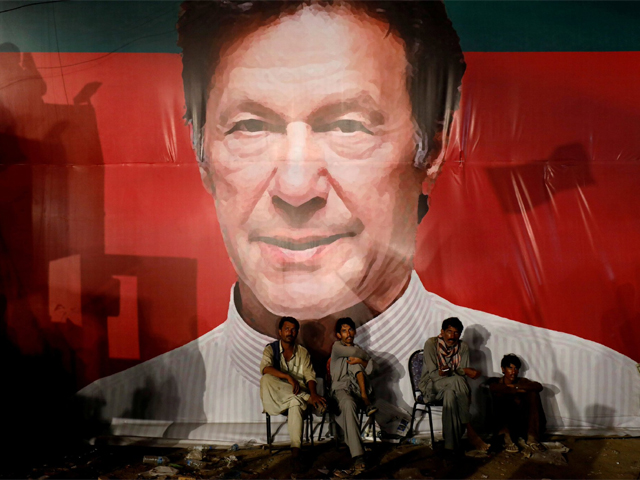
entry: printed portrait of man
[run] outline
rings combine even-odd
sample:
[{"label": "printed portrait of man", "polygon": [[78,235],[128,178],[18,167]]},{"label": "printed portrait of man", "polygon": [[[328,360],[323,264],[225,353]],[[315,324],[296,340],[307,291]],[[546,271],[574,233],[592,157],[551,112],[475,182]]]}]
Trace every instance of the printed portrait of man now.
[{"label": "printed portrait of man", "polygon": [[380,363],[383,373],[372,382],[386,406],[379,418],[385,431],[392,434],[410,409],[413,397],[406,367],[409,355],[438,333],[443,319],[457,315],[470,333],[485,332],[484,344],[497,355],[517,350],[526,359],[545,359],[552,350],[554,361],[532,361],[532,375],[551,388],[546,398],[550,429],[640,428],[639,406],[640,380],[632,360],[602,345],[565,334],[523,324],[453,304],[425,290],[413,267],[417,228],[428,208],[427,197],[440,171],[453,116],[458,105],[465,64],[458,38],[441,2],[210,2],[184,2],[178,25],[188,122],[204,188],[210,193],[228,253],[239,279],[231,291],[228,318],[223,324],[193,342],[123,372],[95,382],[79,392],[112,434],[228,441],[264,437],[258,365],[265,345],[275,338],[278,318],[291,315],[301,322],[300,340],[321,364],[331,349],[335,319],[347,315],[358,324],[358,341]]}]

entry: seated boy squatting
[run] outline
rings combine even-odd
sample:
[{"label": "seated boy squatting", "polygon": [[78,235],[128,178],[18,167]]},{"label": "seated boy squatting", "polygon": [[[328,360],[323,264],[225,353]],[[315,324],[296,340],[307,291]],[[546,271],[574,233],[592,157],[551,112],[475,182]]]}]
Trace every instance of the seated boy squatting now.
[{"label": "seated boy squatting", "polygon": [[506,452],[517,452],[518,448],[515,442],[520,438],[526,438],[527,445],[535,451],[540,451],[545,448],[539,442],[546,425],[546,419],[540,397],[543,387],[540,383],[524,378],[517,377],[521,366],[521,361],[515,354],[511,353],[504,356],[501,362],[502,377],[492,377],[487,382],[492,394],[494,405],[494,428],[497,433],[504,435],[504,443]]}]

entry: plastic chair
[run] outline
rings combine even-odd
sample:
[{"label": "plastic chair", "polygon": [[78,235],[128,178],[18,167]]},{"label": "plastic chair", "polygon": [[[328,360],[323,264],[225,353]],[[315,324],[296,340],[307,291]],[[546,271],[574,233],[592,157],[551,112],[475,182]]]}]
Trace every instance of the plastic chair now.
[{"label": "plastic chair", "polygon": [[[335,421],[332,417],[337,409],[337,405],[334,398],[330,396],[331,388],[331,374],[330,372],[331,358],[329,358],[326,365],[326,370],[324,384],[325,397],[327,398],[327,407],[324,412],[322,418],[319,430],[318,439],[320,442],[322,439],[322,432],[327,415],[331,416],[330,421],[335,427]],[[361,435],[370,423],[372,426],[373,443],[377,442],[376,432],[375,413],[369,417],[363,428],[362,424],[366,411],[361,407],[359,407],[359,425]],[[338,439],[335,435],[336,444],[338,443]]]},{"label": "plastic chair", "polygon": [[[313,431],[313,413],[311,408],[307,408],[303,415],[303,441],[306,434],[306,441],[310,443],[312,447],[314,446]],[[273,441],[275,437],[275,432],[272,436],[271,429],[271,415],[265,412],[266,419],[267,441],[268,447],[270,454],[272,451],[272,447]],[[288,417],[288,412],[283,412],[281,415]]]},{"label": "plastic chair", "polygon": [[412,411],[410,428],[407,437],[411,437],[413,434],[414,423],[417,410],[428,413],[432,446],[433,446],[435,442],[431,406],[441,406],[442,402],[425,399],[422,393],[418,388],[418,385],[422,374],[423,362],[423,350],[418,350],[413,353],[409,359],[408,367],[414,399],[414,405]]}]

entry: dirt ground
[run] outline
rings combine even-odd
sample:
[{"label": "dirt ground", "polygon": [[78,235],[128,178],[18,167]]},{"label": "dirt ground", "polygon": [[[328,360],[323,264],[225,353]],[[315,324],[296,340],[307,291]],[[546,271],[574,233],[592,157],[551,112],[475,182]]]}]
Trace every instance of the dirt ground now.
[{"label": "dirt ground", "polygon": [[[588,479],[640,479],[640,438],[556,437],[548,439],[560,442],[570,450],[566,453],[527,458],[521,453],[511,454],[497,449],[484,458],[463,456],[445,457],[437,442],[435,452],[427,445],[367,443],[369,468],[356,478],[386,479],[447,478],[490,479],[522,478],[553,479],[581,478]],[[0,469],[0,478],[60,479],[65,478],[132,479],[157,478],[161,480],[172,479],[238,478],[243,479],[269,478],[278,479],[291,479],[292,467],[288,449],[269,451],[260,447],[244,448],[234,451],[223,449],[204,449],[205,468],[195,469],[186,465],[185,457],[191,450],[172,448],[154,448],[138,446],[50,446],[36,445],[30,453],[22,448],[3,460]],[[334,441],[303,447],[303,473],[296,477],[314,479],[331,478],[333,470],[348,467],[351,461],[346,447],[336,448]],[[177,472],[173,475],[162,475],[151,477],[145,473],[155,466],[143,463],[143,455],[164,455],[170,459],[170,464]]]}]

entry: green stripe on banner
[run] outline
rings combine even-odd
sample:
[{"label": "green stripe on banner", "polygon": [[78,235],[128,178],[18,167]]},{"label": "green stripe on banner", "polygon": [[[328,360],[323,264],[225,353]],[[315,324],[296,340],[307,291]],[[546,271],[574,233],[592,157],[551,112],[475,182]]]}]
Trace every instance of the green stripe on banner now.
[{"label": "green stripe on banner", "polygon": [[[447,0],[446,4],[451,18],[460,36],[463,50],[481,52],[584,51],[640,51],[640,1],[465,1]],[[177,53],[175,27],[180,1],[97,1],[86,0],[56,2],[36,1],[28,2],[0,1],[0,43],[11,42],[23,51],[40,52],[106,52]]]},{"label": "green stripe on banner", "polygon": [[464,51],[490,52],[601,51],[640,51],[640,2],[636,1],[456,1],[446,1],[447,11],[461,39],[461,45]]},{"label": "green stripe on banner", "polygon": [[175,26],[181,1],[90,1],[86,0],[70,2],[24,2],[4,1],[0,2],[0,43],[10,42],[16,45],[21,51],[38,52],[121,52],[144,53],[179,53],[180,49],[176,46],[177,36]]}]

